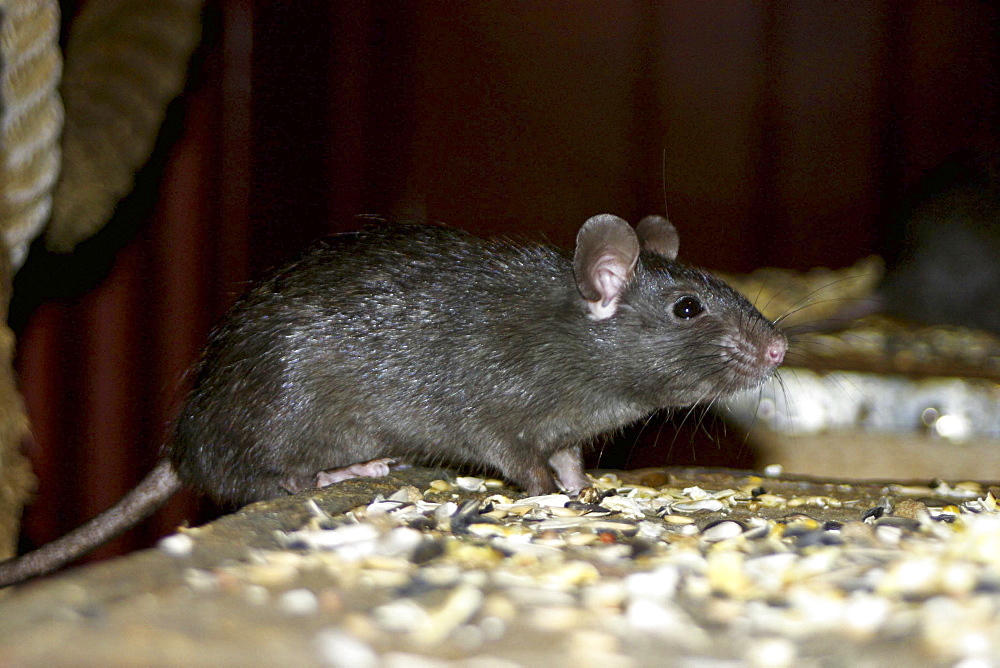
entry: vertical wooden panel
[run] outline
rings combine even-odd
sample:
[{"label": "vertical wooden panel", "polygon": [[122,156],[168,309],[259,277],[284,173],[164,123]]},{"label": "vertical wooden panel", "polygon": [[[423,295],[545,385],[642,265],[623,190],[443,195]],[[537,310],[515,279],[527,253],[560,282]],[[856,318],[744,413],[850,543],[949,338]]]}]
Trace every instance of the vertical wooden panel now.
[{"label": "vertical wooden panel", "polygon": [[681,234],[682,257],[693,263],[732,270],[749,270],[759,265],[761,259],[757,253],[758,226],[767,222],[753,219],[752,203],[757,182],[764,86],[764,53],[765,13],[760,3],[665,3],[656,25],[658,34],[653,55],[660,64],[656,85],[663,116],[644,120],[657,125],[660,150],[665,151],[665,162],[653,155],[646,168],[652,176],[664,175],[668,209]]},{"label": "vertical wooden panel", "polygon": [[254,144],[253,125],[253,30],[255,18],[253,0],[231,0],[225,4],[221,29],[221,61],[215,75],[221,82],[221,113],[216,126],[221,143],[218,172],[209,181],[220,193],[218,204],[208,215],[218,216],[210,224],[216,228],[212,253],[216,286],[213,314],[219,314],[230,305],[233,295],[241,293],[250,272],[250,237],[251,164]]},{"label": "vertical wooden panel", "polygon": [[292,3],[257,2],[253,24],[252,80],[254,84],[250,194],[251,233],[250,237],[251,275],[258,276],[273,266],[297,255],[305,245],[325,231],[329,214],[325,192],[328,182],[326,170],[329,153],[330,127],[326,120],[328,72],[333,40],[327,1],[309,0]]},{"label": "vertical wooden panel", "polygon": [[577,228],[588,216],[608,210],[631,216],[634,209],[631,161],[632,104],[641,67],[640,2],[579,2],[571,12],[558,3],[511,4],[482,2],[448,5],[449,11],[423,12],[414,16],[417,41],[414,51],[413,116],[412,179],[407,183],[409,191],[424,195],[429,217],[487,232],[543,230],[556,242],[570,244]]},{"label": "vertical wooden panel", "polygon": [[900,135],[903,139],[903,183],[909,185],[953,152],[972,143],[983,143],[994,130],[990,123],[996,118],[997,91],[997,8],[990,3],[971,2],[943,3],[922,0],[909,7],[908,33],[903,44],[899,113]]},{"label": "vertical wooden panel", "polygon": [[[147,287],[149,291],[143,311],[145,342],[148,347],[146,397],[149,422],[144,441],[134,445],[133,457],[144,462],[144,473],[149,471],[170,435],[169,426],[190,381],[184,374],[195,361],[216,313],[214,296],[219,282],[216,263],[230,267],[236,262],[230,253],[219,254],[213,241],[217,235],[232,235],[224,229],[219,196],[221,183],[211,178],[221,163],[213,133],[219,118],[219,98],[210,91],[190,97],[186,115],[194,123],[173,147],[147,240],[150,256]],[[191,495],[173,501],[157,518],[158,533],[169,531],[180,522],[197,517]],[[238,243],[233,251],[240,252],[242,246]]]},{"label": "vertical wooden panel", "polygon": [[812,266],[844,266],[864,255],[872,246],[876,217],[880,209],[877,179],[879,175],[879,148],[884,130],[879,106],[884,103],[883,80],[888,55],[884,48],[885,8],[877,3],[834,3],[802,1],[774,4],[772,67],[775,71],[768,78],[773,102],[767,112],[774,116],[767,120],[769,133],[762,150],[770,152],[768,181],[771,187],[766,193],[758,214],[767,219],[772,234],[762,240],[767,264],[789,264],[803,269]]},{"label": "vertical wooden panel", "polygon": [[327,73],[326,117],[329,124],[328,166],[325,193],[330,214],[327,226],[332,231],[346,229],[355,215],[370,211],[369,190],[376,178],[370,178],[372,135],[380,133],[374,122],[376,108],[385,101],[373,93],[371,83],[376,74],[378,49],[383,48],[384,30],[376,19],[372,3],[366,0],[349,3],[330,2],[331,29],[336,38],[332,40],[332,54]]},{"label": "vertical wooden panel", "polygon": [[[142,472],[133,471],[143,458],[136,456],[135,449],[142,442],[140,428],[142,396],[145,390],[141,375],[145,370],[141,360],[141,283],[146,249],[140,244],[131,244],[120,252],[112,272],[99,288],[87,294],[81,304],[84,319],[80,322],[82,345],[77,349],[82,370],[80,390],[75,407],[81,427],[78,438],[72,445],[76,452],[76,467],[81,485],[78,491],[82,502],[63,509],[62,515],[74,526],[110,507],[141,478]],[[110,556],[121,551],[124,543],[102,546],[95,557]]]}]

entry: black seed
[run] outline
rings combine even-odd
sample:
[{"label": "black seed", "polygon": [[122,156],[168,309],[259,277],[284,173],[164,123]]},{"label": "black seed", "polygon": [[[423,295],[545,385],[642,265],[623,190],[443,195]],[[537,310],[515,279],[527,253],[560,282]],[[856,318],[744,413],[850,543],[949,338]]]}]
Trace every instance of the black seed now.
[{"label": "black seed", "polygon": [[864,521],[870,518],[876,519],[880,518],[885,514],[885,510],[882,506],[876,506],[865,511],[862,515],[861,520]]},{"label": "black seed", "polygon": [[605,507],[595,504],[575,500],[571,500],[565,504],[566,508],[577,510],[590,514],[609,514],[613,511]]},{"label": "black seed", "polygon": [[451,529],[453,533],[458,534],[466,533],[469,524],[480,523],[497,523],[496,518],[485,517],[480,514],[479,504],[478,500],[472,499],[463,503],[455,513],[451,516],[450,521]]},{"label": "black seed", "polygon": [[766,524],[749,529],[742,535],[747,539],[752,540],[757,540],[765,538],[769,535],[771,530],[770,525]]},{"label": "black seed", "polygon": [[433,519],[425,516],[419,516],[408,521],[408,526],[421,531],[426,531],[435,528],[436,524]]},{"label": "black seed", "polygon": [[445,549],[442,541],[428,539],[421,542],[412,553],[411,560],[414,564],[420,565],[434,559],[443,554]]},{"label": "black seed", "polygon": [[800,549],[815,545],[826,544],[823,539],[827,532],[820,530],[812,530],[798,535],[795,541],[795,547]]},{"label": "black seed", "polygon": [[796,524],[789,524],[781,536],[790,538],[799,537],[815,532],[821,532],[821,530],[803,523]]}]

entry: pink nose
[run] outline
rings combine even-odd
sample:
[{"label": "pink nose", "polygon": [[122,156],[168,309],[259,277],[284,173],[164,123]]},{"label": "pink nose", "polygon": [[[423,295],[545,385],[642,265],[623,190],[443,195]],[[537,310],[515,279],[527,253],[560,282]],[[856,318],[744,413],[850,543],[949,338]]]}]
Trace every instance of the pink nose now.
[{"label": "pink nose", "polygon": [[787,348],[787,342],[783,339],[779,339],[772,342],[768,347],[765,354],[768,361],[777,366],[783,361]]}]

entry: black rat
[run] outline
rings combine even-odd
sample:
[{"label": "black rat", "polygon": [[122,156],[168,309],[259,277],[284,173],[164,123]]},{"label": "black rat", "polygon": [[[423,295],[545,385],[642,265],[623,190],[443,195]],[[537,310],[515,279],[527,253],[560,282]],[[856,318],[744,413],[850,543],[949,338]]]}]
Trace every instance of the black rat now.
[{"label": "black rat", "polygon": [[114,507],[55,542],[0,566],[0,586],[52,571],[138,522],[186,484],[227,505],[243,504],[363,475],[386,475],[392,462],[448,464],[495,471],[533,495],[563,490],[576,495],[587,487],[581,450],[591,442],[661,408],[687,406],[761,385],[783,360],[787,338],[742,296],[718,278],[677,262],[678,233],[664,217],[648,216],[634,229],[622,219],[608,214],[592,217],[580,228],[573,257],[551,246],[481,238],[444,226],[373,223],[359,231],[331,237],[251,290],[211,335],[163,458],[146,478]]},{"label": "black rat", "polygon": [[871,296],[843,305],[828,319],[796,327],[796,332],[838,330],[851,326],[858,319],[876,314],[882,314],[927,325],[953,325],[984,330],[1000,336],[1000,151],[965,149],[954,154],[922,176],[907,192],[893,218],[885,251],[887,266],[885,275]]},{"label": "black rat", "polygon": [[876,294],[874,306],[887,314],[928,324],[948,324],[981,329],[1000,335],[1000,152],[967,149],[952,155],[922,177],[908,194],[898,216],[903,234],[901,251],[889,264],[885,278]]}]

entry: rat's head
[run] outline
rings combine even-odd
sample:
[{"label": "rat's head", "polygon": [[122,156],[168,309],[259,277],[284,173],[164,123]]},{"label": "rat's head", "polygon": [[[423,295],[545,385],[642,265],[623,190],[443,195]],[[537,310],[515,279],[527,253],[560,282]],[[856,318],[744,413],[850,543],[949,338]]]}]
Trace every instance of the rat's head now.
[{"label": "rat's head", "polygon": [[590,218],[578,232],[574,266],[577,285],[586,302],[589,317],[594,323],[595,335],[608,343],[605,350],[616,358],[611,362],[621,377],[627,379],[638,398],[663,407],[692,404],[756,387],[772,376],[787,350],[787,338],[740,294],[718,278],[677,262],[678,234],[668,219],[654,215],[644,218],[635,230],[621,218],[605,214]]}]

